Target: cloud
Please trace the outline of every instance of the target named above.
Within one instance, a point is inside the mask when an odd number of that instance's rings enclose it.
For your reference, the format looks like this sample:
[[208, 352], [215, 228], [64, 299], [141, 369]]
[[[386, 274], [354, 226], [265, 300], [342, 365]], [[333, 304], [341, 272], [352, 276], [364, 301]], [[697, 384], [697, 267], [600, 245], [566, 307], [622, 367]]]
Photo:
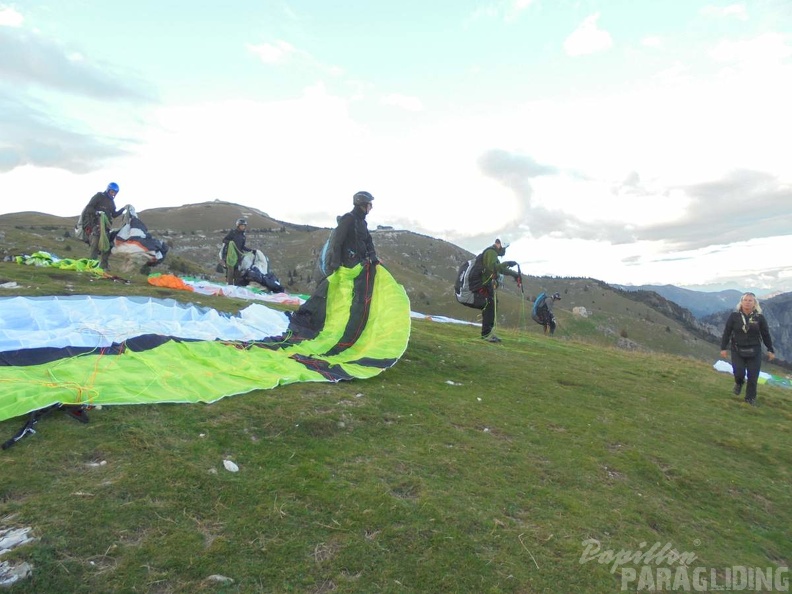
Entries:
[[[24, 20], [14, 10], [5, 9], [0, 14], [3, 23], [13, 22], [17, 27], [0, 26], [0, 85], [0, 172], [8, 172], [19, 167], [29, 166], [61, 169], [78, 174], [97, 170], [113, 158], [131, 154], [124, 146], [129, 141], [117, 138], [108, 138], [92, 132], [85, 123], [109, 112], [116, 134], [124, 124], [124, 118], [117, 115], [118, 110], [108, 104], [118, 101], [134, 102], [135, 106], [151, 104], [152, 93], [145, 92], [145, 84], [129, 85], [105, 66], [101, 66], [37, 33], [20, 28]], [[70, 108], [76, 116], [70, 119], [68, 115]], [[89, 104], [85, 99], [96, 101]]]
[[25, 18], [12, 7], [6, 7], [4, 8], [0, 8], [0, 26], [13, 27], [21, 27]]
[[788, 209], [792, 199], [792, 186], [783, 183], [776, 177], [766, 173], [747, 170], [735, 170], [719, 180], [687, 186], [681, 189], [692, 198], [689, 208], [676, 221], [647, 227], [639, 231], [640, 238], [650, 240], [662, 240], [678, 249], [692, 250], [715, 245], [723, 245], [754, 239], [789, 235], [792, 228], [792, 212]]
[[285, 40], [279, 40], [258, 44], [245, 44], [246, 49], [254, 55], [264, 64], [274, 66], [288, 64], [296, 64], [316, 70], [335, 77], [343, 74], [344, 70], [337, 66], [325, 64], [318, 60], [308, 52], [297, 48]]
[[261, 60], [264, 64], [276, 64], [285, 62], [297, 55], [297, 50], [289, 43], [283, 40], [279, 40], [272, 43], [263, 43], [258, 45], [246, 44], [247, 49]]
[[646, 47], [657, 48], [662, 48], [664, 44], [663, 39], [658, 36], [645, 36], [641, 41], [641, 45]]
[[[603, 241], [613, 245], [641, 242], [655, 242], [664, 246], [662, 251], [694, 250], [754, 239], [788, 235], [792, 226], [792, 214], [788, 206], [792, 201], [792, 187], [769, 173], [749, 170], [733, 170], [718, 180], [669, 188], [657, 188], [643, 184], [637, 171], [630, 172], [622, 182], [611, 187], [602, 201], [593, 195], [594, 187], [587, 187], [589, 202], [595, 205], [601, 203], [611, 205], [595, 219], [559, 200], [555, 207], [537, 203], [534, 197], [536, 184], [541, 176], [566, 177], [571, 174], [549, 165], [540, 164], [530, 157], [503, 150], [489, 150], [478, 160], [482, 173], [510, 189], [517, 198], [520, 206], [517, 216], [507, 222], [498, 230], [540, 238], [545, 237]], [[654, 223], [628, 223], [617, 205], [621, 203], [630, 204], [638, 210], [651, 213]]]
[[748, 18], [746, 7], [745, 5], [740, 3], [741, 4], [733, 4], [725, 6], [717, 6], [709, 5], [701, 8], [700, 13], [705, 16], [724, 18], [736, 18], [740, 20], [747, 20]]
[[536, 1], [534, 0], [503, 0], [505, 1], [493, 2], [477, 7], [470, 15], [466, 21], [470, 22], [482, 19], [501, 19], [506, 22], [510, 22], [514, 21]]
[[5, 58], [0, 61], [0, 79], [8, 83], [12, 82], [27, 87], [34, 86], [48, 90], [53, 90], [105, 100], [119, 100], [152, 101], [151, 95], [126, 84], [108, 70], [82, 58], [36, 33], [14, 28], [0, 27], [0, 54]]
[[4, 173], [25, 165], [63, 169], [78, 174], [97, 170], [113, 158], [131, 154], [126, 150], [119, 147], [117, 141], [99, 138], [67, 129], [63, 124], [53, 122], [45, 110], [24, 103], [0, 93], [0, 157], [0, 173]]
[[740, 64], [744, 69], [759, 69], [764, 71], [771, 67], [783, 64], [792, 54], [792, 44], [790, 44], [789, 37], [779, 33], [769, 32], [754, 38], [736, 41], [723, 41], [712, 48], [709, 55], [717, 62]]
[[416, 112], [424, 111], [424, 106], [419, 98], [397, 94], [389, 94], [381, 99], [381, 104], [397, 107], [407, 111]]
[[581, 24], [564, 42], [564, 48], [567, 54], [573, 57], [591, 54], [607, 50], [613, 45], [612, 38], [608, 32], [600, 29], [597, 22], [599, 18], [599, 13], [596, 13], [586, 18]]

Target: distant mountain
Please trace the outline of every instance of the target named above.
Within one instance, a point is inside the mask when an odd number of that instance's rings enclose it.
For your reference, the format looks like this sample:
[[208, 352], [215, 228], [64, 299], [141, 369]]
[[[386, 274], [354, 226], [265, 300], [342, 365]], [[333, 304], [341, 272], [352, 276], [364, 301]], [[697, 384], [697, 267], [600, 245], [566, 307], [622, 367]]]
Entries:
[[688, 310], [697, 318], [702, 318], [714, 313], [733, 309], [740, 298], [742, 293], [736, 290], [726, 290], [715, 292], [705, 292], [686, 289], [672, 285], [642, 285], [638, 286], [622, 285], [611, 285], [626, 291], [652, 291]]

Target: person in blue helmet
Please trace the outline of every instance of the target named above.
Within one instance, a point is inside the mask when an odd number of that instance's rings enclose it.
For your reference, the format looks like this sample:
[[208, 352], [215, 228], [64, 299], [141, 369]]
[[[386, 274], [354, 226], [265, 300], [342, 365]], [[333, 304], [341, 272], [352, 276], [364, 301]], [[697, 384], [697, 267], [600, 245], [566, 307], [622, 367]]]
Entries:
[[116, 209], [115, 198], [119, 191], [118, 183], [110, 182], [105, 191], [96, 193], [91, 199], [83, 211], [81, 219], [83, 224], [86, 240], [90, 246], [90, 259], [100, 259], [100, 268], [109, 269], [109, 258], [111, 247], [111, 243], [109, 239], [109, 233], [113, 220], [122, 214], [126, 208]]

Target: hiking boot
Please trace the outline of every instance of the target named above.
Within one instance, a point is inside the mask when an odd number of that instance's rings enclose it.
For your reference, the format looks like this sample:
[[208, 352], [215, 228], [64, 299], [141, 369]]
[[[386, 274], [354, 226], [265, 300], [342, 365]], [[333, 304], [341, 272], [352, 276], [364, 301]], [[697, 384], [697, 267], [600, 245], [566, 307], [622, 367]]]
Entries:
[[488, 342], [495, 343], [501, 343], [502, 341], [500, 338], [493, 334], [490, 334], [486, 336], [482, 336], [483, 339]]
[[741, 383], [735, 383], [734, 387], [733, 388], [733, 394], [736, 395], [740, 395], [741, 393], [743, 384]]
[[754, 399], [745, 399], [745, 402], [751, 406], [754, 407], [759, 407], [759, 403]]

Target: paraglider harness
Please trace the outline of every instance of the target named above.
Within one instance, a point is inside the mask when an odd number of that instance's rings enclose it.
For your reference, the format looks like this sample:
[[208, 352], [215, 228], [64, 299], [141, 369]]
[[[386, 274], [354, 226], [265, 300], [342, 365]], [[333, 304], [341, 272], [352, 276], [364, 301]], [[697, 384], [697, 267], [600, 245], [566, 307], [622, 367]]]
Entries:
[[[487, 298], [491, 290], [491, 285], [485, 285], [483, 281], [483, 258], [486, 251], [496, 249], [490, 246], [475, 257], [462, 263], [459, 267], [454, 286], [454, 293], [457, 300], [460, 304], [477, 309], [483, 309], [486, 305]], [[522, 274], [518, 264], [516, 281], [524, 296], [524, 290], [522, 286]]]
[[40, 420], [52, 412], [59, 410], [64, 411], [69, 416], [82, 423], [88, 423], [89, 419], [86, 412], [92, 408], [90, 405], [64, 405], [60, 403], [56, 403], [30, 413], [24, 426], [12, 437], [1, 445], [3, 450], [8, 449], [27, 436], [37, 433], [35, 427]]
[[280, 293], [286, 291], [275, 274], [269, 270], [269, 259], [259, 250], [253, 250], [241, 253], [232, 240], [222, 245], [219, 255], [220, 261], [217, 268], [217, 272], [226, 272], [227, 281], [237, 286], [247, 286], [251, 282], [256, 282], [272, 293]]

